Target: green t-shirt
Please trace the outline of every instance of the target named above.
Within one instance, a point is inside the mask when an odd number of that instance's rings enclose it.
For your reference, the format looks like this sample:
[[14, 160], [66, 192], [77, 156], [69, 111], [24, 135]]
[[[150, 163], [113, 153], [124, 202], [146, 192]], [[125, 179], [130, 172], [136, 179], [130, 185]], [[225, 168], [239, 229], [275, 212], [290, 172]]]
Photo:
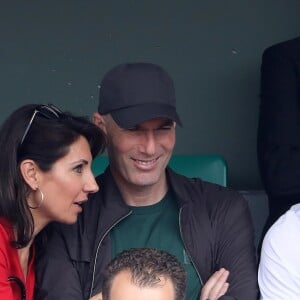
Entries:
[[181, 238], [179, 226], [178, 208], [176, 202], [171, 193], [168, 193], [161, 201], [156, 204], [142, 207], [130, 207], [132, 210], [132, 214], [117, 224], [111, 232], [112, 250], [112, 257], [115, 257], [119, 253], [126, 249], [147, 247], [160, 249], [168, 252], [176, 256], [178, 260], [182, 263], [187, 273], [187, 300], [198, 300], [201, 286], [200, 280], [195, 269], [189, 259]]

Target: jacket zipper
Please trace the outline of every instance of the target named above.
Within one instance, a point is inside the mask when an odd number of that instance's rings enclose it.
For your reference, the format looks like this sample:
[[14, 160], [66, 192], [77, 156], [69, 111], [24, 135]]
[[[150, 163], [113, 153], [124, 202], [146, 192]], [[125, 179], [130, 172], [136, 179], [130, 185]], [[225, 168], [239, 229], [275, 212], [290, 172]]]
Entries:
[[179, 213], [179, 226], [181, 238], [185, 249], [186, 249], [186, 252], [194, 268], [195, 269], [200, 281], [201, 287], [203, 286], [203, 282], [199, 272], [193, 260], [191, 255], [190, 254], [188, 249], [185, 244], [183, 237], [181, 225], [181, 216], [182, 208], [180, 208]]
[[130, 212], [118, 220], [114, 223], [112, 225], [104, 234], [98, 244], [95, 257], [93, 269], [92, 282], [90, 290], [90, 293], [89, 298], [93, 297], [92, 296], [93, 287], [94, 283], [95, 275], [96, 264], [98, 256], [98, 252], [101, 244], [103, 240], [106, 236], [111, 230], [114, 226], [115, 226], [121, 221], [127, 217], [131, 214], [132, 214], [132, 211], [130, 211]]

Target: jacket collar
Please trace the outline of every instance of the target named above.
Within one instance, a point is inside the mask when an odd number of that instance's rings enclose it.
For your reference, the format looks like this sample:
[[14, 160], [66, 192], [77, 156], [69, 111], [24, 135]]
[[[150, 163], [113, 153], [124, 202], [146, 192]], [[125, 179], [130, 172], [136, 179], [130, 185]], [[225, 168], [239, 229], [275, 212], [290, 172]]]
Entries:
[[[126, 213], [130, 211], [127, 205], [123, 202], [122, 196], [110, 171], [109, 166], [101, 176], [100, 174], [100, 181], [98, 182], [100, 185], [100, 189], [104, 193], [102, 194], [104, 201], [103, 206], [109, 210], [107, 211], [122, 211]], [[185, 176], [179, 174], [174, 172], [171, 168], [167, 167], [166, 172], [167, 176], [168, 188], [172, 190], [177, 200], [180, 207], [187, 203], [188, 203], [188, 198], [189, 180], [187, 181]]]

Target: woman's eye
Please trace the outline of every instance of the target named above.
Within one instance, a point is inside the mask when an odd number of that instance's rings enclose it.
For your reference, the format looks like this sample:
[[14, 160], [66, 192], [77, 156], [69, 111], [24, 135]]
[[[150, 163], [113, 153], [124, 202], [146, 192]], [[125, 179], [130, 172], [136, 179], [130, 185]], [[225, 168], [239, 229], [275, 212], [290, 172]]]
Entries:
[[81, 165], [79, 165], [75, 167], [74, 170], [74, 171], [78, 173], [82, 173], [82, 170], [83, 166]]

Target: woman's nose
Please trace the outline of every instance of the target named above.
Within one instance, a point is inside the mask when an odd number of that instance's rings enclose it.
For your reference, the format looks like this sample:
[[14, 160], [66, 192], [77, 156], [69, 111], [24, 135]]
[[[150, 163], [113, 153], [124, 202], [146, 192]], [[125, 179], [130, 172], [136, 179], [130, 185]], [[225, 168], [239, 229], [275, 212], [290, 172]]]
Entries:
[[84, 188], [85, 188], [85, 192], [90, 193], [96, 193], [99, 189], [99, 187], [92, 172], [93, 171], [90, 171], [90, 175]]

